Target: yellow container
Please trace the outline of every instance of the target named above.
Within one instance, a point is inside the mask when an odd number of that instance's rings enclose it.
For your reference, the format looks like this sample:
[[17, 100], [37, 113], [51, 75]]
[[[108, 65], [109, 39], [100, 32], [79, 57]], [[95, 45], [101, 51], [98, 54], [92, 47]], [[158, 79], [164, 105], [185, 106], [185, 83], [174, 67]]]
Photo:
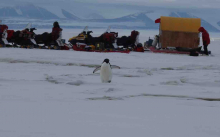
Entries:
[[162, 31], [170, 31], [187, 32], [194, 32], [198, 33], [199, 32], [198, 30], [201, 26], [201, 19], [199, 18], [185, 18], [173, 17], [169, 17], [161, 16], [161, 26], [160, 26]]

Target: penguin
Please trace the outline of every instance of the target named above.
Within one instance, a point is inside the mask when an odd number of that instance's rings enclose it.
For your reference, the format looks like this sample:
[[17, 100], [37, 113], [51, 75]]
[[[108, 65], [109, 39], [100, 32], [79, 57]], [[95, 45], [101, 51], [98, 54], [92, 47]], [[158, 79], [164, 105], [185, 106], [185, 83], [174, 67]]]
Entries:
[[109, 59], [105, 59], [102, 64], [102, 65], [96, 68], [93, 72], [94, 73], [99, 70], [100, 70], [100, 76], [102, 83], [111, 83], [112, 77], [112, 68], [116, 68], [120, 69], [120, 67], [115, 65], [111, 65], [109, 61]]

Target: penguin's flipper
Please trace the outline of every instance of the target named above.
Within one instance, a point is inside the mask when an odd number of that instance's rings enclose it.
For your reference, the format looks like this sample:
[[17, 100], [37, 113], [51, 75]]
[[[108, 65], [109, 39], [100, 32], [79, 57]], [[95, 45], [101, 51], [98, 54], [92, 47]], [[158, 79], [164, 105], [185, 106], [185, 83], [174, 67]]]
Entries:
[[93, 72], [94, 73], [102, 68], [101, 67], [101, 66], [97, 67]]
[[111, 65], [112, 70], [114, 68], [120, 69], [120, 67], [115, 65]]

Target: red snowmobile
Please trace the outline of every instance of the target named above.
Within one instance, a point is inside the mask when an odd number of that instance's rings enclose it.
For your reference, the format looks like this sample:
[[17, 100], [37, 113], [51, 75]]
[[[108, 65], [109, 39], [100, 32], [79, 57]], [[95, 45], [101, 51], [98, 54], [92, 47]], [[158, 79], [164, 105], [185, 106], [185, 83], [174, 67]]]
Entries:
[[15, 47], [26, 48], [33, 48], [38, 45], [37, 44], [34, 38], [35, 38], [35, 35], [34, 30], [37, 30], [34, 28], [30, 28], [31, 26], [30, 22], [25, 29], [21, 31], [20, 30], [16, 31], [12, 30], [7, 30], [8, 35], [7, 38], [8, 42], [12, 44], [11, 46]]

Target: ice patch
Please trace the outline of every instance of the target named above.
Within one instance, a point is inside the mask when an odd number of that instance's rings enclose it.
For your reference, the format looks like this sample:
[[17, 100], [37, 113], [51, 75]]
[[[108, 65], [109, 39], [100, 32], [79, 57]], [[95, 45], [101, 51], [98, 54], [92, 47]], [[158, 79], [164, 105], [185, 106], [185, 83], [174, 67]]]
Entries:
[[59, 82], [52, 77], [53, 76], [46, 75], [46, 81], [51, 82], [49, 83], [59, 84], [63, 82]]
[[137, 75], [124, 74], [124, 75], [121, 76], [124, 77], [130, 77], [128, 78], [137, 77], [141, 77]]
[[209, 65], [205, 66], [199, 65], [184, 65], [186, 66], [176, 67], [177, 68], [169, 67], [162, 68], [159, 70], [220, 70], [220, 66], [216, 65]]
[[201, 87], [220, 87], [220, 84], [217, 82], [211, 82], [205, 81], [207, 82], [187, 82], [187, 83], [195, 85]]
[[161, 82], [162, 85], [179, 85], [181, 84], [177, 81], [169, 81], [165, 82]]
[[106, 94], [110, 95], [111, 94], [115, 94], [115, 93], [123, 90], [116, 88], [98, 88], [100, 89], [87, 90], [81, 93], [84, 93], [82, 94], [96, 95], [101, 95], [106, 96]]
[[0, 98], [1, 101], [21, 101], [28, 102], [32, 102], [29, 98], [25, 98], [21, 96], [13, 95], [2, 95]]
[[161, 68], [161, 70], [176, 70], [173, 68], [169, 67], [167, 68]]
[[178, 67], [173, 70], [220, 70], [220, 66], [216, 65], [209, 65], [205, 66], [199, 65], [185, 65], [187, 66]]
[[116, 89], [112, 88], [110, 88], [104, 92], [108, 92], [106, 93], [111, 92], [112, 92]]
[[183, 83], [187, 83], [189, 81], [185, 78], [180, 78], [180, 82]]
[[147, 94], [143, 93], [145, 94], [133, 95], [121, 96], [117, 97], [109, 96], [98, 97], [88, 98], [90, 100], [123, 100], [127, 98], [127, 99], [129, 98], [144, 97], [153, 97], [168, 98], [186, 99], [187, 100], [196, 100], [211, 101], [220, 101], [220, 98], [212, 98], [194, 97], [182, 95], [167, 95], [163, 94], [165, 95], [159, 94]]
[[144, 70], [139, 70], [136, 72], [141, 73], [142, 73], [146, 74], [150, 76], [153, 75], [152, 71], [147, 69], [142, 69]]
[[91, 68], [95, 68], [101, 65], [90, 64], [86, 64], [74, 63], [64, 63], [60, 62], [48, 61], [32, 60], [18, 60], [7, 58], [2, 58], [1, 57], [0, 62], [11, 63], [31, 63], [46, 64], [50, 64], [58, 66], [79, 66]]
[[84, 82], [80, 80], [78, 80], [73, 82], [69, 82], [66, 84], [71, 85], [79, 86], [83, 84], [84, 84]]
[[124, 100], [122, 98], [118, 97], [102, 96], [104, 97], [98, 97], [88, 98], [88, 100]]

